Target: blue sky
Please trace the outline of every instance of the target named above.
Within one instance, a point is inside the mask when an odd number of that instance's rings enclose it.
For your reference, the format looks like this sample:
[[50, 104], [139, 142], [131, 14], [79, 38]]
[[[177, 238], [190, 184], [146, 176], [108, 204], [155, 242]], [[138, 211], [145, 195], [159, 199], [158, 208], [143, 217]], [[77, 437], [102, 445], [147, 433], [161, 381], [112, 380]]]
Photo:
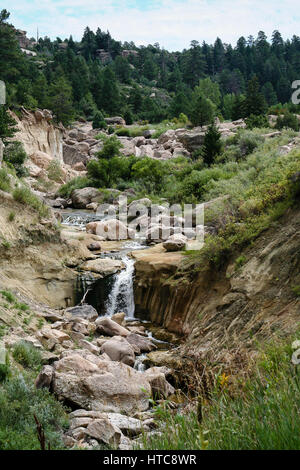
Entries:
[[219, 36], [225, 42], [235, 43], [240, 36], [256, 35], [259, 30], [265, 31], [270, 38], [273, 29], [279, 29], [285, 39], [295, 34], [300, 36], [300, 13], [298, 0], [271, 1], [267, 0], [157, 0], [14, 0], [10, 3], [0, 0], [0, 9], [5, 8], [11, 12], [11, 21], [17, 28], [27, 30], [29, 36], [36, 36], [36, 31], [38, 26], [41, 37], [47, 35], [53, 38], [60, 37], [64, 39], [72, 34], [74, 39], [80, 39], [86, 26], [96, 31], [98, 26], [103, 30], [109, 30], [115, 39], [123, 41], [133, 41], [138, 45], [145, 45], [157, 42], [168, 50], [181, 50], [189, 46], [191, 40], [205, 41], [211, 43]]

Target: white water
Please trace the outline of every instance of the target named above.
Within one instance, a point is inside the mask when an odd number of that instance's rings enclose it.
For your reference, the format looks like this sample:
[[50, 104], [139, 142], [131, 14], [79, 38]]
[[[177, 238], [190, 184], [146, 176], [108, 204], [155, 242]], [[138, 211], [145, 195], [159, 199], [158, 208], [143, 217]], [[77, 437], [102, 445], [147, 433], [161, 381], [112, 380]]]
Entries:
[[126, 256], [121, 260], [125, 263], [126, 268], [116, 275], [113, 286], [108, 298], [106, 305], [106, 315], [111, 316], [116, 313], [120, 312], [124, 312], [128, 318], [134, 318], [135, 306], [134, 300], [133, 283], [134, 266], [135, 260]]

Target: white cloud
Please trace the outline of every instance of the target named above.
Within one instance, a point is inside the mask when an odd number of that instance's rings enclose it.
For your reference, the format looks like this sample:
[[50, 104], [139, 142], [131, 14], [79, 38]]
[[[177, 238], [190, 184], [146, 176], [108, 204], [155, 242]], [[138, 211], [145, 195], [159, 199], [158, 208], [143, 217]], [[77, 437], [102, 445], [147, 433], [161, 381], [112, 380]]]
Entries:
[[35, 35], [38, 26], [41, 36], [47, 35], [53, 38], [57, 36], [64, 38], [72, 34], [75, 39], [80, 39], [87, 24], [94, 31], [98, 26], [104, 30], [109, 30], [114, 38], [124, 41], [133, 41], [138, 45], [158, 42], [168, 50], [180, 50], [189, 46], [191, 39], [211, 43], [219, 36], [225, 42], [235, 43], [240, 36], [256, 35], [259, 30], [265, 31], [269, 37], [274, 29], [279, 29], [285, 38], [290, 37], [298, 32], [300, 16], [298, 12], [298, 3], [294, 0], [277, 1], [245, 0], [236, 1], [228, 0], [163, 0], [154, 3], [154, 8], [144, 10], [140, 7], [130, 7], [133, 1], [119, 0], [74, 0], [14, 0], [10, 18], [17, 28], [28, 30], [29, 36]]

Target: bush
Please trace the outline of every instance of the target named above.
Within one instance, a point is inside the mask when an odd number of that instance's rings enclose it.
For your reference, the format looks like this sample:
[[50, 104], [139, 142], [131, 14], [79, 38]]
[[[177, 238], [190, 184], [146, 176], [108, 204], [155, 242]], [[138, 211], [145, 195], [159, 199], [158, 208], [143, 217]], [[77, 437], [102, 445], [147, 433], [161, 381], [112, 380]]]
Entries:
[[66, 411], [62, 405], [45, 389], [36, 389], [34, 385], [34, 377], [30, 374], [25, 372], [20, 374], [19, 370], [17, 374], [13, 374], [11, 378], [0, 385], [0, 450], [39, 450], [41, 445], [39, 444], [34, 416], [35, 414], [44, 431], [47, 444], [49, 443], [52, 450], [64, 448], [61, 438], [63, 430], [67, 427], [67, 418]]
[[37, 369], [41, 366], [42, 362], [42, 357], [40, 351], [30, 344], [23, 341], [21, 341], [14, 345], [12, 354], [14, 359], [20, 364], [25, 367], [33, 369]]
[[92, 185], [90, 181], [87, 177], [83, 176], [85, 177], [77, 176], [79, 177], [74, 178], [63, 185], [59, 188], [59, 195], [66, 198], [70, 197], [71, 193], [76, 189], [81, 189], [85, 187], [88, 187]]
[[12, 142], [6, 145], [4, 149], [3, 156], [3, 160], [12, 166], [16, 171], [17, 176], [20, 177], [26, 176], [28, 174], [27, 170], [23, 165], [27, 157], [26, 153], [21, 142]]
[[107, 138], [104, 140], [104, 144], [102, 149], [97, 155], [98, 158], [104, 158], [109, 159], [113, 157], [118, 156], [120, 153], [120, 149], [122, 145], [119, 139], [115, 136], [110, 136], [112, 137]]
[[288, 111], [286, 111], [283, 116], [280, 115], [277, 119], [276, 125], [275, 127], [280, 130], [284, 128], [290, 128], [296, 131], [297, 133], [299, 130], [299, 122], [297, 116]]
[[107, 125], [104, 119], [104, 117], [101, 111], [97, 111], [93, 119], [92, 125], [93, 127], [93, 129], [106, 129], [107, 127]]
[[0, 168], [0, 190], [7, 192], [10, 192], [11, 190], [11, 185], [10, 178], [8, 173], [5, 168]]
[[245, 121], [248, 129], [261, 128], [268, 128], [269, 126], [269, 124], [268, 119], [266, 115], [255, 115], [251, 114]]
[[56, 160], [52, 160], [49, 165], [47, 170], [48, 176], [49, 179], [54, 181], [60, 183], [63, 181], [63, 172], [60, 163]]
[[10, 303], [12, 303], [16, 301], [16, 298], [11, 292], [3, 290], [1, 291], [0, 292], [0, 293], [6, 300], [7, 301]]
[[239, 133], [238, 133], [235, 139], [236, 144], [237, 143], [239, 151], [239, 158], [244, 157], [252, 153], [264, 139], [260, 136], [250, 131], [243, 131]]
[[124, 127], [117, 129], [115, 132], [116, 135], [120, 136], [124, 136], [129, 137], [131, 136], [130, 129]]
[[47, 217], [49, 214], [49, 210], [47, 206], [35, 195], [34, 195], [28, 187], [24, 186], [21, 186], [16, 188], [13, 192], [13, 196], [16, 201], [22, 204], [28, 205], [37, 211], [41, 217]]

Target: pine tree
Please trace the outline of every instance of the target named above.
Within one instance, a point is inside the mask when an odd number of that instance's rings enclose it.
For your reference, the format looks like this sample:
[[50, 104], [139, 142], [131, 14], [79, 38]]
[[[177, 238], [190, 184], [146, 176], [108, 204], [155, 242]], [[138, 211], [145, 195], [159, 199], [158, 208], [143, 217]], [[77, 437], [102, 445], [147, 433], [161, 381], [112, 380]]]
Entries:
[[101, 99], [102, 103], [101, 108], [109, 114], [113, 114], [118, 112], [120, 104], [120, 96], [118, 84], [114, 73], [111, 68], [107, 66], [104, 71], [103, 76], [102, 97]]
[[266, 103], [264, 97], [260, 91], [259, 82], [257, 76], [254, 76], [249, 82], [248, 84], [246, 97], [245, 106], [246, 116], [250, 116], [252, 114], [257, 115], [264, 114], [266, 110]]
[[64, 77], [60, 77], [51, 85], [50, 89], [49, 108], [54, 112], [57, 122], [62, 122], [63, 125], [67, 125], [71, 122], [74, 117], [74, 110], [72, 102], [72, 89], [70, 85]]
[[0, 139], [5, 143], [7, 138], [12, 138], [17, 131], [17, 128], [15, 127], [17, 123], [16, 122], [5, 108], [5, 106], [1, 105], [0, 108]]
[[214, 116], [214, 108], [213, 104], [211, 100], [207, 99], [200, 95], [195, 101], [193, 105], [190, 113], [190, 117], [191, 121], [194, 126], [202, 126], [209, 123], [213, 120]]
[[218, 130], [215, 124], [211, 124], [208, 129], [205, 135], [201, 154], [202, 154], [205, 165], [206, 163], [209, 167], [213, 163], [216, 156], [220, 154], [222, 149], [221, 134]]

